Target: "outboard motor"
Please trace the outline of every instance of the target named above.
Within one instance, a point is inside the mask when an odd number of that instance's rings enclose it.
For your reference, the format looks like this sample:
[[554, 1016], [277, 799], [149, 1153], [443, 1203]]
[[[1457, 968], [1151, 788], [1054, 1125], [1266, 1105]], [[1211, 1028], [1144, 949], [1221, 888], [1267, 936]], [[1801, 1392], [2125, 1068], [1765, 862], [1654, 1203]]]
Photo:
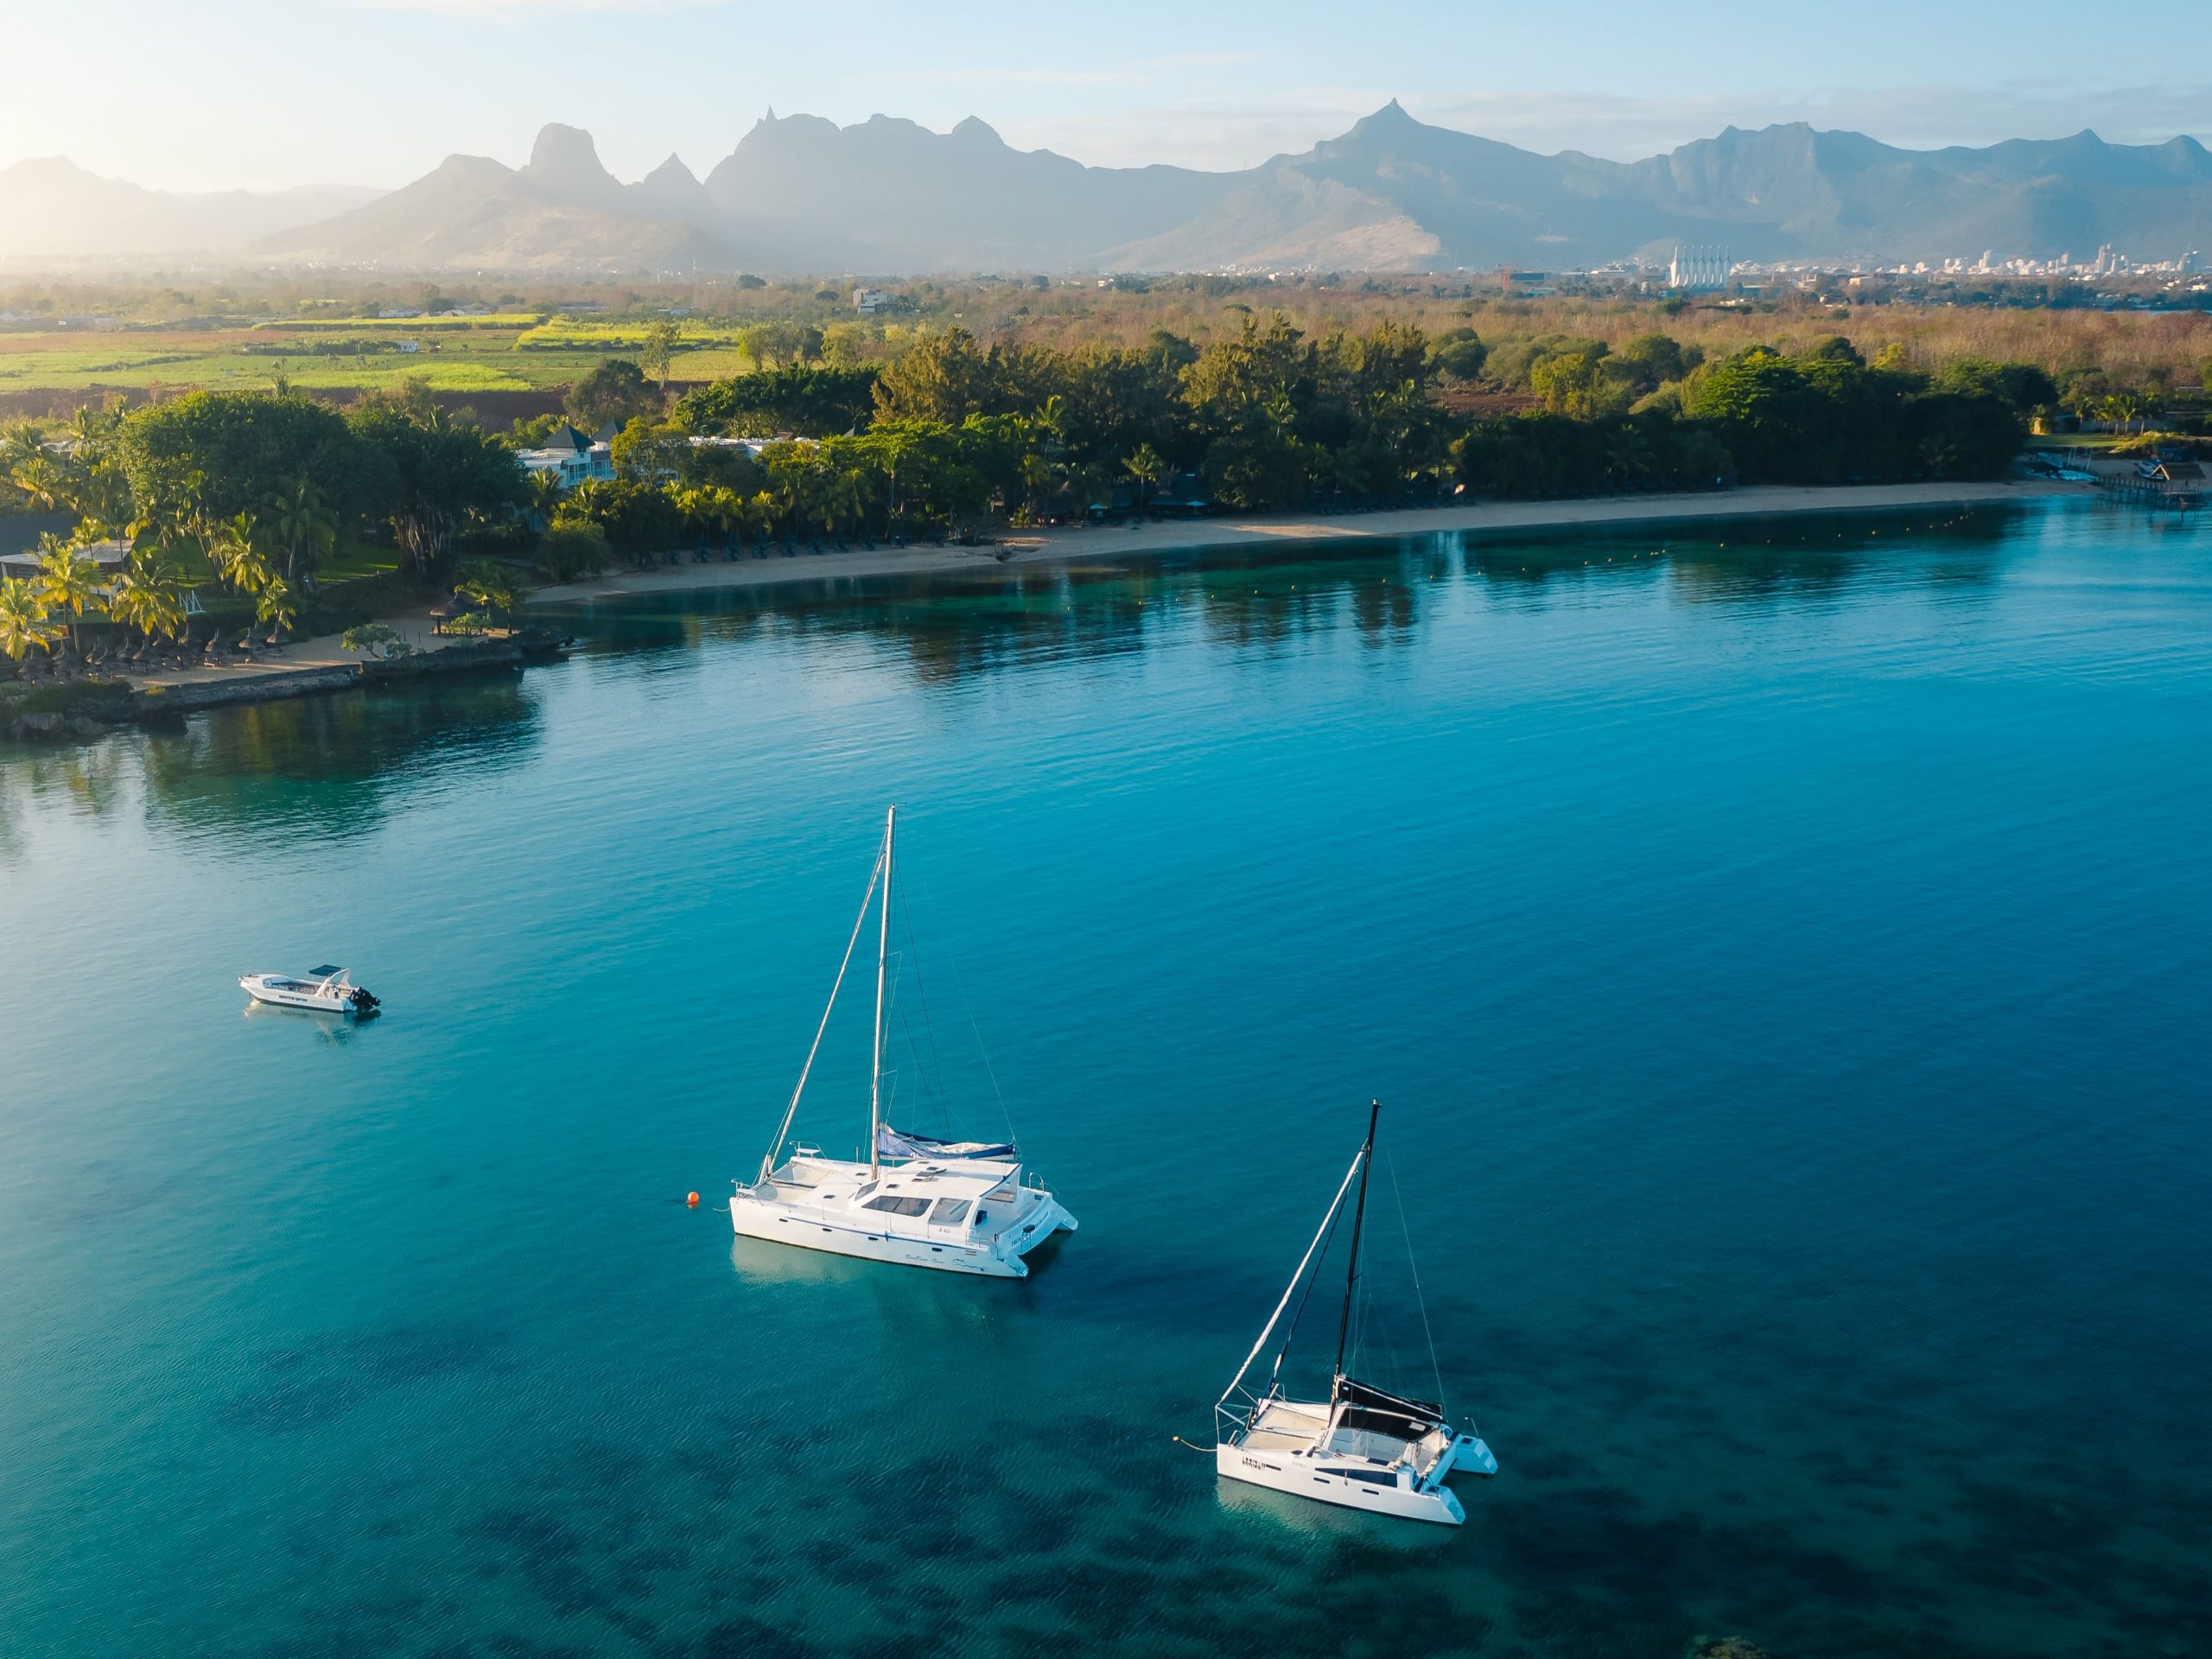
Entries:
[[365, 988], [356, 988], [351, 993], [350, 1006], [352, 1010], [358, 1017], [365, 1017], [374, 1014], [380, 1006], [379, 999]]

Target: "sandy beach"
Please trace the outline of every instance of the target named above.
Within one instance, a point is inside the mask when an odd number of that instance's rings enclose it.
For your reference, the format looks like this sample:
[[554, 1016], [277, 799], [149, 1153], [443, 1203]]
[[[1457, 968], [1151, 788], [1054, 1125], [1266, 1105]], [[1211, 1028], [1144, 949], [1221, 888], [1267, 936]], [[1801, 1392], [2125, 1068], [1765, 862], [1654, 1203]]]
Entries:
[[[294, 639], [280, 652], [264, 652], [251, 662], [231, 661], [219, 667], [201, 666], [138, 671], [127, 668], [114, 676], [137, 689], [204, 686], [212, 683], [259, 679], [278, 680], [310, 670], [359, 666], [369, 654], [344, 647], [341, 634], [333, 633]], [[434, 636], [428, 607], [419, 607], [379, 619], [416, 652], [435, 651], [454, 641]]]
[[1718, 493], [1535, 502], [1510, 502], [1349, 515], [1252, 515], [1135, 524], [1063, 527], [1014, 533], [995, 545], [973, 547], [920, 545], [665, 566], [642, 572], [626, 570], [537, 589], [530, 604], [603, 600], [626, 595], [1103, 559], [1117, 561], [1149, 555], [1297, 541], [1364, 541], [1439, 532], [1484, 533], [1817, 512], [1934, 508], [1986, 504], [2083, 491], [2082, 486], [2024, 482], [1935, 483], [1816, 487], [1763, 486]]

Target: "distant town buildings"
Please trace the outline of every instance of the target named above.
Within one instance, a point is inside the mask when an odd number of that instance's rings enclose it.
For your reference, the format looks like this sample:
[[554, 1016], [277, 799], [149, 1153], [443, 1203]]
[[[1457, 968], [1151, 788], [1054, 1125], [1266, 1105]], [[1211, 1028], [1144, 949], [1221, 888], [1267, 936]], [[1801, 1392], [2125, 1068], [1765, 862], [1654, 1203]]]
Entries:
[[852, 292], [852, 304], [856, 311], [864, 315], [871, 315], [887, 308], [892, 304], [893, 296], [886, 291], [867, 287], [856, 287]]
[[1736, 268], [1738, 272], [1798, 276], [1847, 276], [1855, 278], [1971, 277], [2017, 278], [2093, 283], [2104, 279], [2179, 281], [2205, 274], [2205, 257], [2196, 249], [2164, 261], [2139, 261], [2106, 244], [2088, 260], [2077, 262], [2069, 249], [2052, 257], [2001, 256], [1994, 250], [1984, 249], [1975, 259], [1957, 256], [1888, 264], [1857, 261], [1843, 267], [1815, 262], [1744, 263]]

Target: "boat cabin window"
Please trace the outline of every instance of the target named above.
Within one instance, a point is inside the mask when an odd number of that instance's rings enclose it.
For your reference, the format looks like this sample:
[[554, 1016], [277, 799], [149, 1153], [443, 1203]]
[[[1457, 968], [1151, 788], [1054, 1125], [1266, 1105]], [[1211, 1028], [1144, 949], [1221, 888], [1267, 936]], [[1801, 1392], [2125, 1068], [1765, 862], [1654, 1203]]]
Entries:
[[932, 1225], [957, 1225], [963, 1222], [970, 1207], [970, 1201], [963, 1198], [943, 1198], [937, 1201], [934, 1211], [930, 1218]]
[[1373, 1471], [1345, 1469], [1338, 1471], [1346, 1478], [1381, 1485], [1397, 1485], [1397, 1477], [1395, 1471]]
[[855, 1196], [858, 1198], [864, 1198], [871, 1192], [874, 1191], [879, 1183], [874, 1180], [870, 1180], [859, 1188]]
[[863, 1207], [872, 1211], [880, 1211], [904, 1217], [914, 1217], [925, 1214], [931, 1207], [926, 1198], [884, 1196], [869, 1200]]

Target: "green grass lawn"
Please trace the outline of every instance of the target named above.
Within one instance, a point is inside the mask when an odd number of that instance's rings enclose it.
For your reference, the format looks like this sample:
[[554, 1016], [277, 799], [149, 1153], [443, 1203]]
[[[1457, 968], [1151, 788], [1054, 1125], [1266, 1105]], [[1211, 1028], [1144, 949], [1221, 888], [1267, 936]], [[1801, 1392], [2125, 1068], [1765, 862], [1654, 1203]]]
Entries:
[[368, 544], [350, 537], [341, 542], [318, 571], [319, 579], [326, 583], [385, 574], [400, 568], [404, 556], [394, 547]]

